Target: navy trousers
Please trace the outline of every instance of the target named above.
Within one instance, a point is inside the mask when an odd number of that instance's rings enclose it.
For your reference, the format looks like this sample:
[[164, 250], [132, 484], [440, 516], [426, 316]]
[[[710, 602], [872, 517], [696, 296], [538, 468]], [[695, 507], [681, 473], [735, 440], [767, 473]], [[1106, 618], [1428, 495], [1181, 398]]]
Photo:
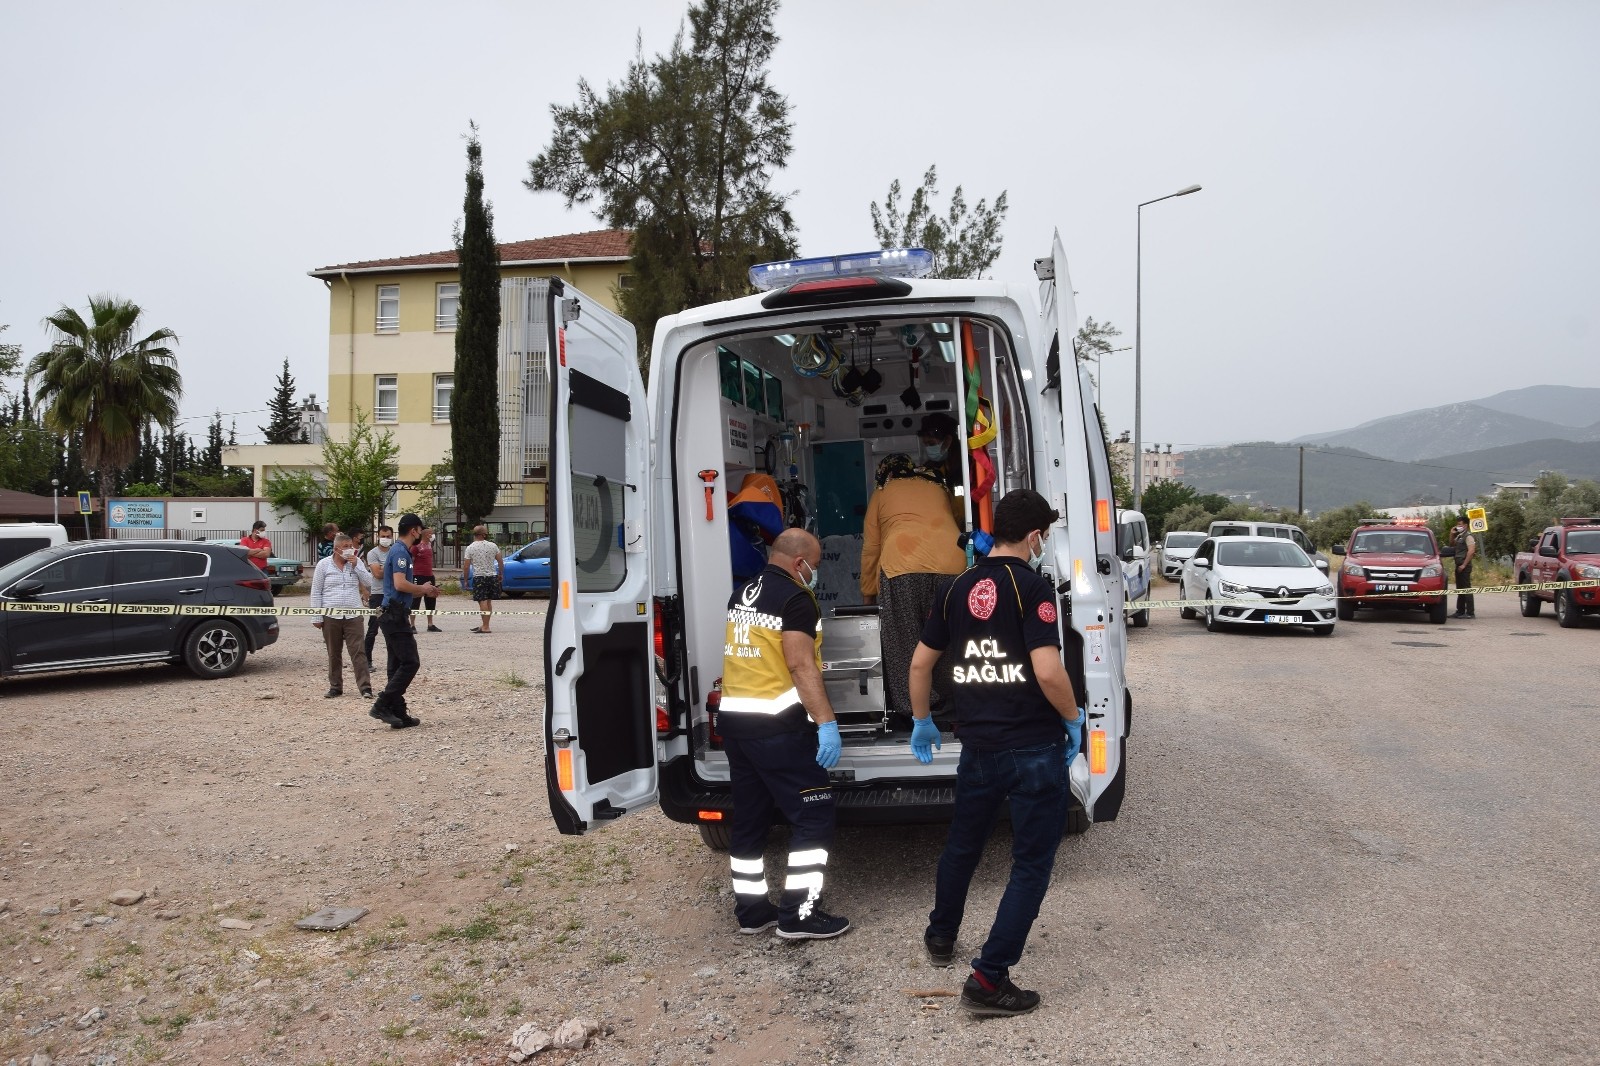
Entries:
[[[835, 833], [834, 797], [827, 773], [816, 762], [818, 744], [815, 729], [808, 728], [759, 739], [725, 738], [724, 745], [730, 767], [733, 808], [730, 851], [736, 915], [743, 928], [759, 927], [777, 917], [785, 926], [808, 917], [821, 894], [828, 853]], [[792, 826], [786, 878], [778, 906], [773, 907], [764, 873], [763, 858], [768, 832], [778, 813]]]

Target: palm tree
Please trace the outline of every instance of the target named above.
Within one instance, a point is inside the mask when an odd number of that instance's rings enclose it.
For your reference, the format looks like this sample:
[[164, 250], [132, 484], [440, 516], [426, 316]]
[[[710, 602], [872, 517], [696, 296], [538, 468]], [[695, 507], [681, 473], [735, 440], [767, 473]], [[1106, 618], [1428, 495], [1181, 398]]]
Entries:
[[169, 427], [176, 419], [183, 386], [170, 343], [178, 341], [173, 330], [161, 328], [140, 339], [134, 339], [143, 310], [135, 303], [105, 294], [89, 299], [92, 322], [86, 322], [76, 309], [64, 306], [44, 321], [58, 336], [54, 346], [30, 360], [26, 378], [45, 425], [59, 433], [81, 435], [83, 462], [98, 472], [100, 495], [108, 499], [114, 490], [115, 476], [136, 457], [143, 428], [153, 422]]

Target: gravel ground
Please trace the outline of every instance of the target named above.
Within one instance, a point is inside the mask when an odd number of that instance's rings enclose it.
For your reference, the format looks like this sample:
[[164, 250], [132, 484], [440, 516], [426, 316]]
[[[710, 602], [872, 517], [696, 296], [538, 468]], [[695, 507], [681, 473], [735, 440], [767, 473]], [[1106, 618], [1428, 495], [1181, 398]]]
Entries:
[[[936, 827], [842, 832], [832, 857], [828, 905], [857, 923], [840, 941], [799, 945], [732, 934], [725, 860], [652, 810], [579, 840], [558, 838], [547, 815], [539, 737], [542, 616], [497, 618], [494, 635], [469, 636], [464, 617], [420, 638], [424, 665], [410, 700], [424, 727], [394, 733], [368, 718], [360, 699], [324, 700], [320, 635], [300, 621], [234, 679], [208, 684], [162, 668], [0, 682], [7, 741], [0, 753], [0, 1063], [48, 1053], [57, 1063], [503, 1063], [515, 1028], [584, 1016], [603, 1026], [587, 1051], [549, 1051], [534, 1061], [605, 1063], [919, 1062], [1279, 1063], [1592, 1062], [1600, 1060], [1597, 742], [1596, 620], [1576, 632], [1517, 616], [1513, 597], [1480, 597], [1478, 621], [1433, 628], [1411, 614], [1344, 622], [1331, 640], [1290, 633], [1211, 634], [1167, 611], [1131, 636], [1129, 672], [1137, 699], [1129, 796], [1119, 820], [1064, 842], [1051, 892], [1016, 978], [1045, 997], [1031, 1017], [974, 1022], [954, 1005], [963, 971], [930, 969], [919, 946], [942, 834]], [[1003, 885], [1008, 842], [1002, 829], [976, 878], [961, 949], [979, 943]], [[325, 904], [370, 908], [353, 928], [331, 934], [296, 931], [293, 921]], [[108, 902], [122, 888], [146, 894], [131, 907]]]

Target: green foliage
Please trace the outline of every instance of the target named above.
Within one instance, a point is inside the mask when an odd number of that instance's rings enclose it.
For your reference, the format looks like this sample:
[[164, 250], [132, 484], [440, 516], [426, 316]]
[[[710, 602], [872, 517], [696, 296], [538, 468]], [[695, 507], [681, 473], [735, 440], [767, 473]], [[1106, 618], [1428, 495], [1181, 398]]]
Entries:
[[983, 198], [969, 209], [962, 186], [956, 186], [944, 217], [934, 212], [932, 202], [938, 192], [936, 166], [930, 165], [902, 212], [901, 206], [902, 188], [899, 178], [892, 181], [882, 207], [875, 200], [869, 207], [875, 238], [882, 248], [922, 247], [934, 254], [933, 278], [981, 278], [999, 256], [1004, 242], [1000, 232], [1008, 207], [1006, 191], [1002, 191], [991, 206]]
[[1197, 503], [1182, 503], [1167, 513], [1163, 528], [1163, 533], [1174, 531], [1205, 531], [1213, 519], [1213, 513]]
[[1321, 546], [1347, 543], [1360, 519], [1375, 515], [1375, 507], [1367, 501], [1358, 502], [1323, 512], [1305, 530], [1315, 544]]
[[1172, 479], [1157, 479], [1144, 489], [1141, 504], [1141, 509], [1146, 518], [1152, 539], [1158, 539], [1165, 533], [1167, 516], [1174, 510], [1187, 504], [1195, 504], [1199, 499], [1199, 492], [1191, 486]]
[[1491, 558], [1513, 556], [1524, 549], [1528, 538], [1537, 534], [1539, 530], [1530, 528], [1527, 516], [1520, 497], [1513, 492], [1502, 490], [1484, 503], [1488, 528], [1481, 538], [1483, 554]]
[[493, 510], [500, 478], [500, 433], [498, 363], [501, 306], [499, 261], [493, 234], [492, 206], [483, 197], [482, 151], [474, 122], [467, 141], [466, 194], [458, 244], [460, 287], [455, 345], [454, 388], [451, 403], [451, 451], [459, 459], [456, 486], [458, 502], [470, 525], [478, 523]]
[[295, 398], [296, 382], [290, 373], [289, 362], [285, 359], [271, 399], [267, 402], [270, 416], [268, 426], [258, 427], [265, 436], [265, 444], [289, 444], [306, 443], [305, 433], [300, 423]]
[[172, 330], [163, 328], [136, 338], [142, 311], [135, 303], [104, 294], [89, 298], [90, 319], [86, 321], [76, 309], [64, 306], [45, 320], [58, 337], [51, 349], [32, 358], [26, 374], [45, 426], [59, 433], [80, 433], [84, 463], [97, 471], [101, 496], [110, 497], [118, 474], [137, 454], [143, 429], [152, 422], [170, 426], [176, 419], [183, 386], [172, 347], [178, 339]]
[[772, 28], [778, 0], [701, 0], [688, 8], [689, 35], [679, 32], [668, 52], [646, 59], [641, 41], [623, 79], [599, 93], [580, 79], [576, 104], [552, 105], [553, 132], [548, 147], [529, 164], [528, 190], [560, 192], [567, 206], [588, 205], [612, 227], [632, 230], [632, 285], [617, 292], [621, 313], [635, 325], [644, 362], [657, 320], [688, 307], [747, 294], [749, 265], [795, 255], [795, 228], [785, 195], [771, 189], [773, 174], [784, 166], [791, 150], [789, 103], [770, 85], [768, 66], [779, 39]]
[[321, 476], [306, 470], [278, 470], [271, 475], [263, 488], [277, 515], [297, 514], [306, 528], [314, 530], [331, 521], [344, 530], [370, 529], [386, 497], [388, 482], [396, 476], [398, 448], [389, 430], [378, 432], [369, 421], [366, 412], [358, 408], [348, 441], [342, 443], [331, 439], [323, 443]]
[[1074, 338], [1073, 345], [1075, 356], [1081, 362], [1088, 362], [1111, 352], [1114, 347], [1113, 340], [1122, 334], [1120, 330], [1108, 321], [1098, 322], [1088, 315]]

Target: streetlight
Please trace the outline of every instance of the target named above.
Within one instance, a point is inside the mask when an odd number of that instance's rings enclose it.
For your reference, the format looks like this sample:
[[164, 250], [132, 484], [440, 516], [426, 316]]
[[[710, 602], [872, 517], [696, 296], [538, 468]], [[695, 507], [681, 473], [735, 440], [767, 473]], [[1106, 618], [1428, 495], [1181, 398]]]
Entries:
[[59, 525], [59, 479], [51, 478], [53, 501], [53, 521]]
[[1136, 363], [1133, 490], [1133, 509], [1138, 511], [1142, 498], [1142, 358], [1141, 337], [1142, 313], [1142, 207], [1176, 197], [1185, 196], [1201, 190], [1201, 186], [1197, 184], [1181, 189], [1174, 193], [1138, 204], [1136, 212], [1136, 329], [1134, 350]]
[[1104, 354], [1113, 354], [1133, 349], [1128, 346], [1118, 348], [1103, 351], [1097, 350], [1095, 355], [1096, 361], [1096, 402], [1099, 403], [1102, 389], [1102, 383], [1101, 360]]

